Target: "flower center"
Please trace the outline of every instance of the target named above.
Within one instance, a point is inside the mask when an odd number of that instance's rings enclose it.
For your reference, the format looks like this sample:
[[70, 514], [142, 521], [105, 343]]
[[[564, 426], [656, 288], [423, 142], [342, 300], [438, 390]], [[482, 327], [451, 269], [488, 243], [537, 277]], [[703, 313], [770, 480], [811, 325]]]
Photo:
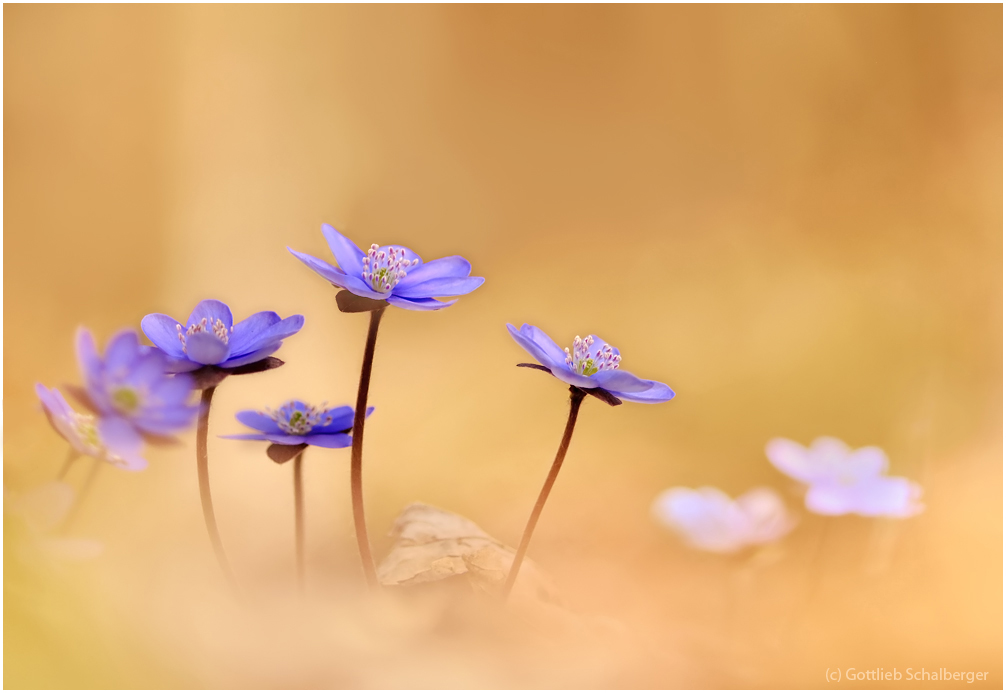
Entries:
[[282, 431], [289, 435], [304, 435], [310, 432], [314, 427], [319, 425], [323, 426], [331, 423], [332, 418], [326, 414], [327, 410], [327, 402], [323, 402], [319, 407], [292, 401], [285, 404], [275, 411], [266, 408], [265, 414], [274, 420]]
[[97, 450], [101, 448], [101, 442], [97, 430], [94, 416], [90, 415], [81, 414], [74, 412], [72, 415], [72, 426], [83, 444], [89, 448]]
[[578, 374], [590, 376], [600, 371], [618, 369], [621, 356], [615, 353], [610, 345], [605, 345], [596, 349], [593, 348], [594, 340], [592, 336], [582, 339], [577, 335], [574, 340], [572, 354], [569, 348], [565, 349], [566, 356], [565, 361], [568, 368]]
[[197, 323], [191, 326], [183, 333], [183, 329], [180, 324], [176, 324], [177, 335], [182, 347], [183, 353], [187, 353], [187, 349], [186, 336], [191, 336], [198, 333], [211, 333], [225, 345], [229, 343], [229, 334], [233, 332], [233, 326], [228, 330], [227, 326], [218, 317], [211, 325], [208, 321], [208, 318], [204, 317]]
[[363, 267], [362, 278], [369, 283], [376, 292], [387, 292], [392, 290], [400, 280], [407, 276], [408, 269], [419, 264], [418, 258], [410, 261], [406, 258], [406, 252], [404, 248], [389, 247], [388, 251], [380, 250], [378, 244], [373, 244], [362, 261]]
[[121, 387], [112, 392], [112, 400], [115, 407], [123, 413], [130, 414], [136, 411], [140, 404], [140, 397], [136, 390], [128, 387]]

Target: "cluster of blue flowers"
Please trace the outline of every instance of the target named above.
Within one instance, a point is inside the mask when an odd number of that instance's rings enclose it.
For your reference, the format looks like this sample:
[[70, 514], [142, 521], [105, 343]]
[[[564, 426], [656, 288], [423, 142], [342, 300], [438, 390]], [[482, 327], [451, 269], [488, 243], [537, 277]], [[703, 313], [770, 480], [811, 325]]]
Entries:
[[[87, 412], [74, 410], [58, 389], [37, 385], [36, 391], [53, 429], [69, 443], [73, 455], [87, 456], [133, 472], [147, 467], [143, 445], [163, 443], [198, 422], [196, 445], [201, 495], [209, 534], [225, 574], [231, 576], [213, 514], [206, 447], [209, 410], [214, 390], [228, 377], [265, 371], [284, 365], [274, 354], [305, 325], [303, 315], [284, 318], [271, 311], [258, 312], [235, 324], [230, 308], [219, 300], [200, 301], [184, 323], [160, 312], [144, 316], [139, 325], [152, 345], [142, 345], [135, 329], [123, 330], [110, 339], [102, 356], [91, 333], [81, 327], [75, 342], [84, 386], [66, 388]], [[371, 314], [356, 406], [318, 407], [292, 398], [275, 409], [239, 411], [236, 420], [256, 432], [221, 436], [230, 439], [268, 442], [267, 455], [279, 464], [295, 458], [298, 556], [303, 538], [300, 467], [303, 451], [309, 446], [352, 449], [351, 486], [357, 537], [365, 574], [373, 586], [377, 582], [363, 513], [362, 468], [364, 421], [375, 409], [367, 405], [370, 377], [380, 318], [388, 306], [419, 311], [443, 310], [482, 285], [485, 279], [471, 276], [471, 264], [460, 255], [425, 262], [408, 247], [371, 245], [366, 252], [327, 223], [321, 229], [338, 265], [289, 249], [294, 256], [339, 290], [337, 302], [341, 312]], [[569, 446], [581, 403], [588, 394], [608, 404], [667, 402], [676, 394], [665, 383], [639, 378], [623, 368], [621, 351], [596, 335], [576, 336], [570, 348], [562, 348], [535, 325], [505, 325], [511, 336], [536, 362], [517, 365], [547, 372], [570, 388], [570, 414], [556, 458], [532, 512], [504, 588], [504, 596], [511, 589], [537, 521]], [[851, 453], [838, 442], [822, 438], [808, 451], [789, 441], [778, 440], [769, 445], [769, 457], [782, 471], [808, 484], [807, 507], [817, 512], [908, 516], [918, 511], [918, 487], [903, 479], [885, 477], [886, 456], [872, 448]], [[734, 501], [717, 489], [672, 489], [661, 496], [654, 508], [658, 518], [683, 533], [693, 545], [715, 551], [728, 551], [777, 539], [791, 529], [794, 522], [771, 489], [758, 489]], [[201, 403], [193, 402], [196, 391], [201, 392]]]

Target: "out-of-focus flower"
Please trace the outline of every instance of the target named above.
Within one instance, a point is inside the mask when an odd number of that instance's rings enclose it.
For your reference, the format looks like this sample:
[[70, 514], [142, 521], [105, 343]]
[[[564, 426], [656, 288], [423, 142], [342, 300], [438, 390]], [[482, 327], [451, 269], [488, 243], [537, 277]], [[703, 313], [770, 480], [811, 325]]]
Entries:
[[166, 363], [164, 355], [157, 350], [140, 345], [136, 331], [122, 330], [109, 341], [103, 358], [99, 355], [92, 334], [82, 327], [77, 334], [77, 355], [85, 382], [87, 405], [98, 415], [97, 432], [106, 446], [120, 456], [138, 454], [144, 439], [171, 435], [192, 426], [199, 407], [187, 404], [194, 384], [186, 374], [170, 375], [165, 373]]
[[358, 296], [411, 310], [436, 310], [450, 306], [458, 300], [438, 301], [437, 298], [466, 295], [483, 284], [484, 278], [470, 276], [471, 264], [461, 256], [449, 256], [425, 263], [410, 249], [400, 246], [380, 246], [373, 244], [366, 253], [330, 225], [323, 224], [322, 231], [338, 264], [338, 268], [318, 258], [289, 249], [292, 254], [329, 282]]
[[215, 300], [203, 300], [195, 308], [184, 325], [167, 315], [156, 313], [145, 316], [141, 322], [142, 330], [155, 346], [166, 355], [168, 372], [188, 372], [207, 366], [215, 366], [222, 369], [232, 369], [250, 365], [265, 359], [280, 348], [284, 339], [298, 332], [304, 325], [304, 316], [296, 315], [283, 319], [275, 312], [265, 311], [257, 313], [234, 325], [231, 311], [225, 303]]
[[925, 507], [920, 501], [922, 490], [920, 485], [905, 478], [886, 476], [889, 461], [883, 450], [873, 446], [852, 450], [843, 441], [830, 437], [819, 437], [807, 448], [791, 440], [780, 438], [773, 439], [766, 445], [766, 454], [771, 463], [783, 473], [808, 486], [804, 503], [811, 512], [824, 515], [860, 514], [864, 516], [909, 517], [922, 511]]
[[28, 540], [24, 547], [27, 558], [34, 549], [47, 558], [66, 560], [85, 560], [98, 556], [103, 550], [102, 543], [90, 539], [56, 536], [56, 532], [60, 529], [74, 504], [75, 492], [71, 486], [62, 481], [52, 481], [21, 494], [12, 494], [4, 487], [4, 513], [25, 527]]
[[710, 487], [695, 489], [676, 487], [662, 492], [653, 503], [652, 512], [657, 521], [675, 531], [690, 545], [706, 551], [730, 554], [746, 547], [773, 542], [788, 534], [795, 525], [795, 521], [776, 492], [768, 488], [756, 488], [734, 499], [718, 489]]
[[36, 391], [49, 423], [58, 434], [67, 441], [76, 452], [82, 455], [103, 460], [120, 468], [132, 471], [139, 471], [147, 467], [147, 461], [139, 456], [139, 450], [132, 448], [116, 449], [100, 436], [101, 421], [93, 415], [76, 412], [56, 388], [50, 389], [39, 383], [36, 386]]
[[[260, 433], [225, 435], [219, 437], [229, 439], [266, 441], [283, 446], [305, 446], [309, 445], [328, 448], [350, 447], [352, 440], [351, 433], [355, 409], [348, 405], [327, 409], [324, 403], [317, 407], [298, 400], [290, 400], [276, 410], [267, 409], [263, 411], [245, 410], [237, 413], [236, 418], [243, 424]], [[373, 412], [374, 407], [368, 407], [367, 417]]]
[[[572, 351], [568, 348], [563, 350], [539, 328], [524, 323], [519, 330], [509, 323], [507, 328], [514, 340], [541, 364], [541, 370], [546, 370], [565, 383], [593, 394], [598, 390], [609, 393], [618, 399], [644, 403], [658, 403], [670, 400], [676, 394], [664, 383], [642, 379], [620, 368], [621, 357], [619, 350], [593, 334], [583, 339], [578, 336], [574, 339]], [[519, 364], [536, 367], [532, 364]]]

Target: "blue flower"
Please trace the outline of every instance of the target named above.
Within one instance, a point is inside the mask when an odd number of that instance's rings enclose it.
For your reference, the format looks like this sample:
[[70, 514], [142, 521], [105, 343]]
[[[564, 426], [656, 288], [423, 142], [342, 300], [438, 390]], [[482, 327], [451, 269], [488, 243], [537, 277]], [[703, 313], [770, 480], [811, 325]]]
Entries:
[[[98, 419], [94, 415], [77, 413], [69, 404], [57, 388], [50, 389], [39, 383], [35, 389], [50, 425], [79, 454], [108, 462], [118, 467], [131, 471], [139, 471], [147, 467], [147, 461], [140, 456], [138, 447], [127, 446], [121, 449], [109, 444], [101, 434], [101, 430], [107, 426], [104, 419]], [[115, 438], [115, 442], [121, 443], [121, 439]]]
[[734, 500], [717, 488], [703, 487], [696, 490], [676, 486], [665, 491], [657, 497], [652, 507], [653, 517], [679, 534], [691, 545], [702, 550], [720, 553], [731, 553], [747, 547], [776, 541], [790, 532], [796, 522], [777, 493], [771, 489], [763, 487], [752, 489]]
[[322, 231], [340, 267], [335, 267], [324, 261], [288, 248], [301, 261], [332, 284], [359, 296], [411, 310], [437, 310], [451, 305], [458, 300], [439, 301], [435, 298], [465, 295], [483, 285], [484, 277], [470, 277], [471, 264], [461, 256], [450, 256], [424, 263], [412, 250], [399, 246], [379, 246], [375, 244], [365, 253], [329, 224], [323, 224]]
[[[229, 439], [266, 441], [285, 446], [299, 446], [310, 445], [328, 448], [341, 448], [351, 446], [354, 409], [347, 405], [326, 410], [324, 402], [319, 408], [297, 400], [290, 400], [274, 411], [267, 408], [264, 412], [249, 410], [240, 411], [236, 415], [237, 421], [261, 433], [220, 436]], [[373, 412], [374, 407], [368, 407], [367, 417]]]
[[852, 450], [842, 440], [825, 436], [816, 439], [806, 448], [792, 440], [778, 438], [770, 440], [766, 447], [766, 454], [770, 461], [778, 470], [807, 486], [804, 502], [808, 510], [817, 514], [831, 516], [854, 514], [870, 517], [907, 518], [922, 512], [925, 506], [920, 501], [923, 491], [919, 484], [903, 477], [893, 477], [886, 474], [889, 464], [887, 456], [882, 449], [872, 446]]
[[265, 359], [280, 348], [284, 339], [298, 332], [304, 325], [304, 316], [296, 315], [283, 319], [272, 311], [259, 312], [234, 325], [231, 311], [225, 303], [215, 300], [204, 300], [197, 305], [183, 328], [182, 324], [169, 316], [157, 313], [146, 315], [141, 322], [141, 329], [156, 347], [168, 357], [169, 372], [190, 372], [208, 365], [223, 369], [233, 369], [250, 365]]
[[574, 387], [598, 396], [598, 391], [606, 393], [620, 400], [644, 403], [658, 403], [670, 400], [676, 394], [664, 383], [641, 379], [630, 373], [620, 369], [621, 356], [619, 350], [593, 334], [582, 340], [578, 335], [574, 340], [572, 353], [569, 349], [560, 349], [556, 343], [537, 327], [525, 324], [519, 329], [507, 323], [507, 328], [514, 340], [538, 361], [540, 367], [533, 364], [520, 364], [548, 371], [557, 378]]
[[124, 330], [112, 337], [106, 348], [104, 359], [99, 355], [92, 334], [82, 327], [77, 334], [77, 355], [85, 383], [85, 391], [82, 397], [99, 418], [98, 432], [107, 447], [120, 455], [126, 451], [139, 451], [144, 437], [156, 438], [173, 434], [191, 426], [199, 408], [188, 404], [194, 381], [187, 375], [168, 375], [165, 371], [167, 364], [165, 357], [160, 351], [140, 344], [137, 333], [132, 330]]

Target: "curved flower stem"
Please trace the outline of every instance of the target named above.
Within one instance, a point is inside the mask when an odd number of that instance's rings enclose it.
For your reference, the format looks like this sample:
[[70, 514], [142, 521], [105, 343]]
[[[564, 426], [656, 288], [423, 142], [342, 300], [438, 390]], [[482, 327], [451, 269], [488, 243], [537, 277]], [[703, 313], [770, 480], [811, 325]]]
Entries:
[[103, 463], [100, 459], [94, 458], [92, 466], [77, 496], [74, 504], [64, 520], [62, 527], [62, 531], [67, 532], [76, 518], [80, 508], [88, 494]]
[[578, 388], [570, 387], [570, 411], [564, 432], [555, 459], [532, 511], [505, 583], [503, 588], [502, 597], [506, 601], [512, 589], [528, 547], [532, 535], [538, 520], [551, 489], [554, 484], [569, 446], [577, 418], [578, 412], [586, 393]]
[[233, 590], [237, 593], [237, 586], [220, 538], [215, 517], [209, 482], [207, 446], [208, 423], [211, 403], [216, 387], [214, 386], [203, 389], [197, 426], [196, 446], [197, 468], [200, 494], [205, 523], [217, 560], [226, 579]]
[[57, 480], [63, 480], [76, 460], [80, 455], [77, 450], [71, 447], [66, 458], [66, 459], [57, 476]]
[[298, 586], [301, 593], [305, 591], [305, 579], [304, 530], [303, 476], [302, 472], [303, 450], [294, 458], [294, 492], [295, 514], [295, 540]]
[[351, 489], [354, 523], [359, 550], [367, 582], [370, 588], [376, 589], [378, 585], [376, 570], [370, 548], [365, 521], [362, 486], [362, 460], [363, 438], [370, 381], [379, 324], [387, 306], [383, 306], [370, 312], [370, 320], [361, 373], [352, 431], [351, 478]]

